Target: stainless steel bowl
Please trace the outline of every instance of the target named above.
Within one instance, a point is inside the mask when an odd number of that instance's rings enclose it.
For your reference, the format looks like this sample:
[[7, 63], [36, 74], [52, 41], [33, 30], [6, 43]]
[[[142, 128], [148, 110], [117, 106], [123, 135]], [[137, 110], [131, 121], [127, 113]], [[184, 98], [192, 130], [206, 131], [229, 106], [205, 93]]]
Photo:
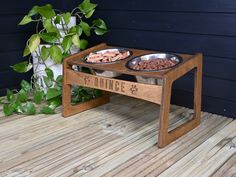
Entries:
[[[139, 72], [157, 72], [169, 69], [177, 65], [182, 62], [182, 58], [179, 56], [174, 54], [166, 53], [155, 53], [153, 54], [149, 54], [141, 56], [134, 58], [127, 62], [127, 67], [132, 70]], [[171, 60], [176, 62], [177, 63], [173, 66], [167, 68], [156, 70], [137, 70], [132, 67], [137, 63], [141, 61], [148, 60], [154, 60], [156, 59]], [[136, 76], [137, 83], [138, 82], [148, 84], [158, 85], [162, 85], [163, 81], [162, 79], [151, 78], [147, 77], [140, 76]]]
[[122, 74], [120, 73], [111, 71], [107, 71], [99, 70], [91, 69], [93, 73], [94, 72], [97, 76], [107, 77], [111, 78], [120, 76]]
[[[107, 65], [118, 62], [127, 58], [131, 56], [132, 54], [133, 53], [129, 50], [124, 48], [109, 48], [111, 49], [107, 49], [96, 51], [93, 52], [96, 53], [104, 53], [108, 51], [113, 51], [126, 52], [126, 51], [128, 52], [128, 56], [127, 57], [120, 60], [109, 62], [103, 62], [97, 63], [87, 62], [86, 59], [88, 56], [86, 56], [83, 60], [84, 62], [92, 64], [100, 64], [98, 65], [104, 64], [102, 65], [107, 64]], [[101, 70], [91, 69], [91, 71], [95, 73], [95, 74], [99, 76], [108, 77], [112, 78], [113, 77], [117, 77], [121, 75], [121, 74], [116, 72], [110, 71], [105, 71]]]
[[[165, 70], [171, 68], [175, 66], [181, 62], [182, 62], [182, 58], [179, 56], [174, 54], [164, 53], [155, 53], [153, 54], [149, 54], [137, 57], [132, 59], [127, 62], [127, 67], [132, 70], [134, 70], [138, 72], [149, 71], [153, 72], [154, 71], [160, 71]], [[141, 61], [155, 60], [156, 59], [168, 60], [175, 61], [176, 63], [175, 65], [170, 67], [157, 70], [146, 70], [148, 69], [141, 70], [137, 70], [133, 68], [135, 64]]]

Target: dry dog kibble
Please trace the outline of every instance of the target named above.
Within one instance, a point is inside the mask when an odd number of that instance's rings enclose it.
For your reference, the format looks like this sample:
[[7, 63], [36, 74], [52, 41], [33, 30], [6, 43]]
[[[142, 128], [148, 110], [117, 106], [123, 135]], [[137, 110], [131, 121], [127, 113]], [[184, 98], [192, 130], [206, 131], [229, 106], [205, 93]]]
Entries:
[[136, 70], [159, 70], [166, 69], [173, 66], [177, 64], [177, 62], [172, 60], [162, 59], [157, 58], [155, 59], [147, 60], [143, 60], [138, 62], [134, 64], [132, 68]]

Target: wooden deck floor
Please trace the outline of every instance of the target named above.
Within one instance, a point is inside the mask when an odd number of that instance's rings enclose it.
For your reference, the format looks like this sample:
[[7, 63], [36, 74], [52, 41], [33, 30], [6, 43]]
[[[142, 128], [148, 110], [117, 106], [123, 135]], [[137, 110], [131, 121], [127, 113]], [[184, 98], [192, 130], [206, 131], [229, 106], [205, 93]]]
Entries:
[[[220, 116], [207, 113], [202, 113], [202, 121], [201, 125], [186, 135], [164, 148], [160, 149], [155, 146], [157, 142], [158, 122], [158, 117], [159, 107], [153, 104], [143, 101], [122, 96], [114, 96], [109, 104], [78, 114], [67, 119], [62, 118], [60, 114], [48, 116], [41, 115], [37, 116], [17, 116], [6, 118], [0, 112], [0, 176], [15, 177], [44, 177], [49, 176], [54, 177], [81, 176], [92, 177], [103, 176], [128, 177], [135, 176], [139, 177], [146, 176], [179, 177], [212, 176], [216, 177], [229, 176], [236, 176], [236, 120]], [[188, 109], [172, 105], [170, 117], [170, 129], [178, 125], [187, 120], [192, 113], [192, 111]]]

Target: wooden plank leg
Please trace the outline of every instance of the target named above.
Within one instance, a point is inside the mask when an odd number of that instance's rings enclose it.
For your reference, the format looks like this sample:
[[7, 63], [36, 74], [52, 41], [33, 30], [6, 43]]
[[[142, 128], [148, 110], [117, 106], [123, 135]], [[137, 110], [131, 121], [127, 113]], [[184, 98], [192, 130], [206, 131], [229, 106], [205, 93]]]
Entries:
[[159, 147], [163, 147], [167, 145], [169, 143], [168, 140], [168, 134], [169, 116], [170, 104], [171, 94], [171, 90], [172, 84], [169, 80], [165, 78], [164, 81], [163, 86], [162, 97], [162, 101], [160, 105], [160, 117], [159, 132], [158, 145]]
[[63, 108], [62, 109], [62, 113], [63, 117], [65, 117], [69, 115], [70, 113], [69, 109], [70, 111], [71, 102], [71, 85], [67, 84], [63, 84], [63, 89], [62, 100], [62, 104]]
[[194, 74], [194, 114], [192, 119], [181, 125], [173, 130], [169, 132], [168, 131], [169, 119], [170, 101], [171, 95], [172, 81], [171, 81], [167, 79], [164, 80], [162, 101], [160, 111], [160, 128], [159, 133], [158, 146], [162, 148], [178, 138], [179, 137], [185, 134], [196, 127], [200, 124], [201, 114], [201, 97], [202, 77], [202, 65], [201, 61], [200, 61], [195, 69]]

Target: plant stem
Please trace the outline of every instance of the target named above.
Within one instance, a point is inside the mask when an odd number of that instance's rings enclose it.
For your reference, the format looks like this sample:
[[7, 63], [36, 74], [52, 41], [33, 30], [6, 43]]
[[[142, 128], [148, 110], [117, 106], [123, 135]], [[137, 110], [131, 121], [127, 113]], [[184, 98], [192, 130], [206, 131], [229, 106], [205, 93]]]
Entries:
[[[47, 69], [47, 65], [46, 64], [41, 58], [37, 51], [34, 52], [36, 53], [38, 60], [38, 64], [40, 59], [41, 59], [42, 63], [43, 64], [44, 64]], [[39, 50], [40, 50], [40, 49], [39, 48]], [[40, 52], [41, 54], [41, 51]]]
[[74, 8], [71, 12], [71, 14], [73, 14], [75, 10], [79, 9], [79, 7]]
[[54, 11], [56, 11], [60, 13], [61, 13], [63, 12], [59, 9], [54, 9]]
[[75, 13], [76, 17], [77, 15], [79, 19], [80, 22], [83, 17], [83, 13], [81, 16], [80, 13], [76, 12], [78, 13]]
[[[61, 18], [63, 19], [61, 22], [62, 28], [66, 36], [69, 32], [69, 29], [67, 24], [62, 22], [64, 21], [63, 20], [65, 19]], [[65, 28], [65, 26], [66, 26], [66, 27]]]

